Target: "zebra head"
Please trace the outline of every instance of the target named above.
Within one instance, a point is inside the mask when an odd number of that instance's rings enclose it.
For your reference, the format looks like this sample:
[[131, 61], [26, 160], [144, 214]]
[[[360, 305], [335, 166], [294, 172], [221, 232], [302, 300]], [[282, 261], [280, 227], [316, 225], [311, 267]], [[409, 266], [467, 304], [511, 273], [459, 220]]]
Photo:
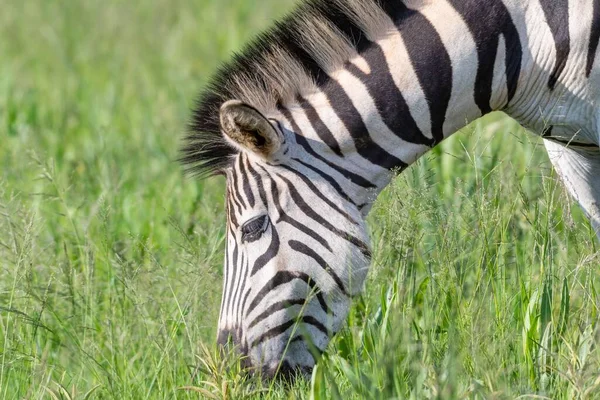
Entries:
[[226, 207], [227, 211], [226, 246], [223, 294], [218, 329], [218, 343], [224, 344], [233, 342], [245, 357], [245, 364], [267, 376], [278, 374], [310, 373], [319, 354], [324, 351], [330, 339], [341, 327], [346, 317], [352, 297], [362, 289], [369, 263], [368, 237], [363, 216], [359, 209], [332, 180], [306, 161], [292, 128], [284, 118], [269, 119], [255, 108], [239, 101], [227, 101], [220, 109], [220, 123], [223, 136], [237, 151], [225, 172], [227, 179]]

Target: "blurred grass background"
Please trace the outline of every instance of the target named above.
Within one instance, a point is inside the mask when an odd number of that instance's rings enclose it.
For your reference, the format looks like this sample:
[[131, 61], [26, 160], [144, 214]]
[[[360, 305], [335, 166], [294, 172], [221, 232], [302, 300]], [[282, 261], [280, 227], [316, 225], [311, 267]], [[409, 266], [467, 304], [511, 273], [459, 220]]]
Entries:
[[479, 398], [594, 398], [599, 396], [598, 303], [598, 245], [583, 214], [558, 185], [539, 140], [524, 133], [514, 122], [497, 113], [473, 124], [422, 159], [383, 193], [370, 217], [375, 259], [365, 295], [354, 305], [346, 330], [337, 337], [311, 379], [288, 388], [241, 377], [233, 359], [220, 359], [213, 349], [221, 287], [224, 223], [222, 178], [200, 182], [184, 177], [176, 160], [179, 141], [195, 97], [216, 67], [255, 34], [292, 7], [293, 0], [252, 2], [241, 0], [75, 1], [3, 0], [0, 16], [0, 317], [0, 394], [3, 399], [64, 398], [140, 399], [147, 398]]

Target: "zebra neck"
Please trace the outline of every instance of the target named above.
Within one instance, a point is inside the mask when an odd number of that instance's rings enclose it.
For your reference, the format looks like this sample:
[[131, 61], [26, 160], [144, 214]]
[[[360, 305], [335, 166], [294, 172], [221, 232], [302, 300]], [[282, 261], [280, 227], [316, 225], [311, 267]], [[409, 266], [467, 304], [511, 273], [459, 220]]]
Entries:
[[[311, 165], [319, 164], [322, 171], [335, 181], [366, 214], [378, 194], [391, 180], [395, 172], [401, 172], [434, 146], [473, 120], [491, 111], [505, 107], [515, 94], [516, 81], [521, 69], [521, 51], [516, 31], [508, 13], [500, 0], [487, 3], [495, 3], [495, 14], [485, 15], [488, 11], [474, 1], [453, 0], [432, 3], [417, 10], [408, 9], [401, 1], [381, 2], [387, 14], [388, 33], [381, 39], [359, 44], [359, 52], [342, 68], [327, 72], [328, 78], [319, 88], [318, 92], [304, 97], [294, 106], [287, 108], [286, 117], [292, 124], [291, 128], [296, 134], [296, 141], [304, 151], [303, 163]], [[461, 17], [461, 8], [469, 8], [468, 18]], [[479, 25], [486, 21], [486, 28]]]

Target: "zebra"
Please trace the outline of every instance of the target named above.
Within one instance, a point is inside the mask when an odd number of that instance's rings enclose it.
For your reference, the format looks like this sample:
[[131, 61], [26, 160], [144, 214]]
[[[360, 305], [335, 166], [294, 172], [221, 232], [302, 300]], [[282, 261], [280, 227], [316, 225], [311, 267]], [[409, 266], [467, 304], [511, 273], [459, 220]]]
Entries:
[[533, 133], [541, 136], [557, 174], [588, 216], [595, 231], [600, 232], [599, 78], [600, 0], [305, 0], [290, 14], [260, 35], [219, 70], [199, 99], [184, 139], [181, 158], [188, 172], [201, 176], [222, 175], [226, 177], [226, 242], [223, 291], [218, 327], [218, 344], [234, 343], [244, 357], [246, 367], [267, 377], [309, 375], [332, 337], [343, 327], [352, 299], [362, 291], [372, 255], [365, 220], [379, 192], [418, 158], [468, 123], [493, 111], [503, 111]]

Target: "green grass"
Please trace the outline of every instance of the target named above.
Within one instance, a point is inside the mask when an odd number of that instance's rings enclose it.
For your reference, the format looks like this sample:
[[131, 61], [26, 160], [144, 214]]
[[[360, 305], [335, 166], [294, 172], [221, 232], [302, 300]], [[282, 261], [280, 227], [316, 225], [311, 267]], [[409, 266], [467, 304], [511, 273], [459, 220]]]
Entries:
[[224, 226], [222, 178], [198, 182], [184, 177], [176, 161], [179, 140], [195, 97], [213, 70], [254, 34], [291, 7], [292, 1], [203, 0], [105, 1], [4, 0], [0, 16], [0, 321], [0, 399], [31, 399], [260, 398], [516, 398], [600, 398], [598, 338], [598, 245], [583, 214], [558, 185], [539, 141], [502, 116], [495, 114], [465, 129], [397, 179], [380, 197], [369, 219], [374, 245], [374, 262], [364, 296], [355, 303], [346, 329], [335, 339], [310, 381], [288, 387], [241, 377], [236, 358], [215, 356], [214, 339], [220, 297]]

